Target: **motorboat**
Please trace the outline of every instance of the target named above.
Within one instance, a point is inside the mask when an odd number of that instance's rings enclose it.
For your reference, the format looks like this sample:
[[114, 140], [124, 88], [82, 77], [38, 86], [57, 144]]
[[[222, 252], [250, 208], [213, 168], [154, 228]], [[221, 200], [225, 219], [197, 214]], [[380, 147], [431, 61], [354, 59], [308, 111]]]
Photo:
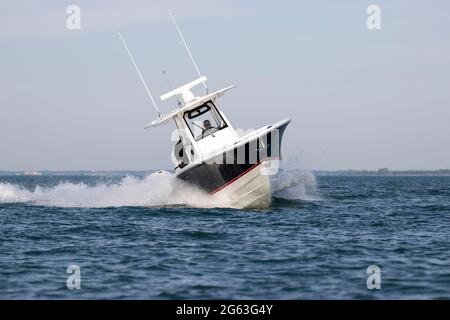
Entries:
[[[280, 166], [281, 154], [281, 144], [284, 132], [291, 120], [287, 118], [240, 136], [219, 106], [218, 100], [236, 85], [210, 92], [206, 85], [207, 77], [201, 74], [185, 40], [171, 12], [169, 11], [174, 23], [199, 76], [197, 79], [170, 91], [160, 97], [161, 102], [173, 97], [177, 102], [177, 106], [170, 112], [162, 114], [156, 104], [121, 34], [119, 35], [145, 87], [158, 114], [157, 119], [150, 123], [146, 128], [171, 123], [175, 125], [176, 139], [173, 150], [174, 174], [176, 178], [196, 187], [210, 195], [211, 200], [235, 208], [266, 208], [270, 206], [272, 197], [271, 182], [275, 178]], [[204, 88], [206, 93], [199, 95], [194, 95], [193, 88], [201, 84]]]
[[271, 181], [278, 171], [281, 157], [281, 145], [283, 134], [291, 119], [285, 119], [251, 132], [240, 137], [219, 106], [218, 99], [235, 86], [231, 86], [200, 96], [195, 96], [190, 89], [208, 79], [204, 76], [161, 96], [162, 101], [178, 95], [180, 106], [168, 113], [159, 117], [147, 126], [152, 127], [173, 122], [177, 130], [178, 140], [174, 147], [175, 171], [175, 177], [199, 188], [215, 198], [236, 208], [265, 208], [271, 205]]

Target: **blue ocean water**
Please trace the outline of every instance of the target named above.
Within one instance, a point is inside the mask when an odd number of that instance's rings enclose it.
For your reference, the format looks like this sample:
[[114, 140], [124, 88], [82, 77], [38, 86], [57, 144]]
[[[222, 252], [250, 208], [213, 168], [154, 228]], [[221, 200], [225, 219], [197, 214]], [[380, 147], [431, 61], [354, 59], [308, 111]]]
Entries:
[[[450, 298], [450, 177], [346, 176], [314, 176], [310, 173], [290, 172], [280, 180], [272, 208], [264, 210], [239, 210], [224, 208], [208, 208], [196, 194], [179, 190], [168, 199], [169, 183], [162, 178], [109, 176], [0, 176], [0, 299], [369, 299]], [[381, 270], [381, 290], [368, 290], [366, 283], [368, 265], [378, 265]], [[81, 289], [69, 290], [66, 285], [68, 265], [78, 265], [81, 271]], [[194, 208], [195, 203], [205, 208]]]

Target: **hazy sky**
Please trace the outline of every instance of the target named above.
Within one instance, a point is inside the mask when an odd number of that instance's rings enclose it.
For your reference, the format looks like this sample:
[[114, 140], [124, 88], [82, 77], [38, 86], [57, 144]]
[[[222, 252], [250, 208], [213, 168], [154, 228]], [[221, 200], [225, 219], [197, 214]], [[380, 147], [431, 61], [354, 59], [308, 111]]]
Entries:
[[[293, 119], [285, 134], [283, 152], [285, 156], [300, 156], [300, 167], [307, 169], [376, 169], [384, 166], [393, 169], [450, 169], [450, 1], [377, 0], [309, 1], [184, 1], [98, 1], [0, 0], [0, 170], [152, 169], [170, 168], [171, 125], [144, 130], [143, 126], [155, 118], [153, 107], [117, 35], [121, 31], [155, 98], [169, 90], [161, 71], [166, 69], [173, 86], [179, 86], [197, 77], [167, 12], [168, 7], [174, 12], [202, 72], [209, 77], [208, 86], [213, 90], [233, 84], [239, 85], [220, 100], [223, 110], [236, 128], [255, 129], [286, 117]], [[366, 28], [367, 6], [375, 4], [381, 8], [381, 30], [371, 31]], [[66, 29], [67, 5], [78, 4], [81, 9], [81, 30]], [[173, 101], [158, 103], [165, 112], [174, 107]]]

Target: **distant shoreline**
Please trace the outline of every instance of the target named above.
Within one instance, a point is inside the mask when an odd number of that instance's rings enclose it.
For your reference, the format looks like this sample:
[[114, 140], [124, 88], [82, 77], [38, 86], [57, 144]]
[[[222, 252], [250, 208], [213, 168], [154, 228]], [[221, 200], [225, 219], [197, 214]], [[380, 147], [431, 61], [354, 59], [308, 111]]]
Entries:
[[312, 170], [313, 173], [319, 176], [381, 176], [450, 176], [450, 169], [443, 169], [441, 170], [380, 170], [338, 170], [334, 171], [320, 170]]
[[[318, 176], [450, 176], [450, 169], [432, 170], [391, 170], [385, 168], [377, 170], [354, 170], [350, 169], [346, 170], [304, 170], [309, 171]], [[76, 175], [81, 176], [100, 176], [123, 175], [127, 175], [142, 176], [159, 170], [72, 170], [62, 171], [42, 170], [30, 172], [31, 171], [4, 171], [0, 170], [0, 176], [54, 176], [65, 175], [72, 176]]]

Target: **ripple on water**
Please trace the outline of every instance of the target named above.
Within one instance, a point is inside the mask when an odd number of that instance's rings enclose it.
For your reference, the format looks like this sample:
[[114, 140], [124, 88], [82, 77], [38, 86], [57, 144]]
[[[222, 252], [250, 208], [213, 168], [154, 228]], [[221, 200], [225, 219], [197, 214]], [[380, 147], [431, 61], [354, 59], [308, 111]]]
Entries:
[[[25, 201], [0, 201], [0, 288], [0, 298], [53, 299], [91, 298], [102, 299], [205, 299], [209, 298], [224, 299], [309, 299], [450, 298], [450, 196], [450, 177], [347, 177], [319, 176], [316, 180], [305, 174], [306, 182], [296, 179], [295, 189], [302, 193], [298, 199], [292, 199], [293, 193], [289, 192], [289, 199], [275, 197], [271, 209], [247, 211], [221, 208], [212, 209], [174, 206], [150, 207], [135, 205], [139, 199], [131, 197], [126, 206], [68, 207], [61, 190], [79, 191], [78, 195], [96, 203], [84, 188], [96, 185], [96, 178], [64, 177], [66, 188], [54, 189], [60, 183], [61, 177], [39, 177], [42, 181], [29, 181], [24, 178], [1, 178], [0, 182], [10, 198], [13, 190]], [[80, 265], [83, 289], [78, 292], [66, 290], [66, 267], [71, 264]], [[382, 272], [382, 290], [374, 292], [366, 289], [367, 267], [372, 264], [380, 265]], [[126, 188], [147, 188], [137, 180], [129, 179], [107, 191], [127, 196]], [[31, 193], [37, 184], [45, 185], [60, 205], [44, 205], [42, 193]], [[98, 185], [94, 191], [96, 196], [104, 196]], [[106, 187], [109, 182], [104, 179], [100, 182]], [[86, 187], [74, 186], [82, 182]], [[112, 199], [122, 204], [123, 199]], [[71, 195], [69, 201], [77, 200]]]

